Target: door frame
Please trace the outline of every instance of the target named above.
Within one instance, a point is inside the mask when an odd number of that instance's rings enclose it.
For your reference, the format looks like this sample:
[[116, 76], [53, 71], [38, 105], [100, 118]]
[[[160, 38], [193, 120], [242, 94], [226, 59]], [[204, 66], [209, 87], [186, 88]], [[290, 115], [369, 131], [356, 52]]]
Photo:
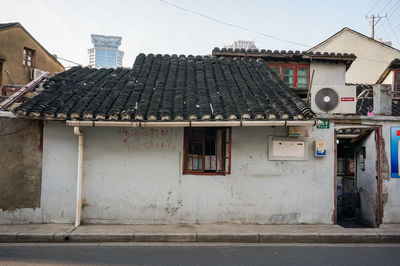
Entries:
[[[369, 128], [374, 130], [375, 138], [375, 143], [377, 156], [376, 167], [377, 190], [376, 199], [376, 212], [375, 216], [377, 229], [382, 223], [383, 217], [382, 187], [382, 171], [381, 167], [382, 149], [383, 142], [382, 139], [382, 125], [365, 125], [357, 124], [359, 125], [343, 124], [338, 124], [338, 126], [345, 126], [351, 128]], [[338, 220], [337, 205], [337, 144], [337, 138], [338, 140], [336, 128], [337, 124], [335, 122], [334, 135], [334, 204], [333, 223], [337, 225]]]

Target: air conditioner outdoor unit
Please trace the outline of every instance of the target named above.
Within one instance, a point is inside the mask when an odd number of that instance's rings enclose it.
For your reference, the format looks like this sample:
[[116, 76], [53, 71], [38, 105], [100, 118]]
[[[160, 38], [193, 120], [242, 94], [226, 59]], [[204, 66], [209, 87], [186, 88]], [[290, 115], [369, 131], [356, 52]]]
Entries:
[[357, 97], [356, 94], [356, 86], [348, 86], [326, 85], [316, 85], [311, 87], [311, 108], [313, 112], [319, 114], [323, 113], [336, 114], [355, 114], [356, 112]]
[[38, 69], [33, 68], [32, 70], [31, 68], [31, 72], [30, 79], [33, 80], [35, 79], [41, 75], [46, 72], [47, 71], [45, 71]]

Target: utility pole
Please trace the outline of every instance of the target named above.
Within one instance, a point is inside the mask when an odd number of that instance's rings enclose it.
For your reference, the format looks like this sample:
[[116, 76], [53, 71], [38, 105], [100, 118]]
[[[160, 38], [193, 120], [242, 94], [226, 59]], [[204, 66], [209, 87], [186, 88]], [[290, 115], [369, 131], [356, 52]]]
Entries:
[[[368, 20], [371, 19], [371, 27], [372, 25], [371, 34], [371, 38], [374, 39], [375, 33], [375, 25], [382, 19], [380, 18], [384, 18], [388, 16], [387, 15], [386, 13], [385, 16], [379, 16], [381, 15], [374, 16], [376, 15], [371, 15], [371, 17], [366, 16], [366, 17]], [[375, 19], [379, 19], [376, 21], [375, 23]]]

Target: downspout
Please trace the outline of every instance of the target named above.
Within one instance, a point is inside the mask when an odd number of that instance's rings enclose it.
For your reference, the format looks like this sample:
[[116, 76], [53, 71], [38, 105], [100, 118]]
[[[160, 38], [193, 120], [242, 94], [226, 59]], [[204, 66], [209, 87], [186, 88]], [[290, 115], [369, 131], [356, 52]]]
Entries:
[[83, 153], [84, 149], [83, 144], [83, 132], [78, 128], [80, 127], [75, 126], [74, 129], [74, 134], [78, 136], [79, 141], [78, 148], [78, 160], [77, 181], [77, 194], [76, 209], [75, 228], [79, 226], [81, 222], [82, 206], [82, 186], [83, 166]]

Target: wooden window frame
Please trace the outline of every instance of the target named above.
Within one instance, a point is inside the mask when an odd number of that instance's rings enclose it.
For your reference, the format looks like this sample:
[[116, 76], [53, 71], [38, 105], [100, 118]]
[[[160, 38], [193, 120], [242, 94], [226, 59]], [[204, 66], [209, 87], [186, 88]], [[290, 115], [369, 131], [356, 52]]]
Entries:
[[[214, 172], [205, 172], [205, 140], [206, 136], [205, 132], [208, 127], [197, 128], [187, 127], [184, 130], [184, 155], [183, 170], [183, 174], [188, 175], [226, 175], [231, 173], [231, 154], [232, 132], [232, 127], [219, 127], [215, 129], [223, 129], [223, 133], [222, 138], [223, 140], [221, 144], [222, 146], [222, 152], [221, 169], [225, 169], [224, 171]], [[202, 171], [196, 171], [188, 169], [189, 151], [189, 139], [190, 133], [192, 129], [198, 129], [196, 130], [202, 129], [204, 130], [202, 142], [203, 147], [202, 164]], [[227, 159], [229, 164], [226, 169], [226, 163]], [[226, 149], [228, 145], [228, 151]], [[228, 136], [228, 141], [226, 140]]]
[[[309, 87], [310, 77], [310, 66], [306, 64], [285, 63], [268, 63], [268, 65], [272, 68], [280, 67], [280, 79], [283, 80], [283, 68], [293, 68], [294, 73], [293, 74], [293, 88], [296, 89], [307, 89], [308, 85]], [[297, 87], [298, 79], [297, 81], [298, 75], [298, 68], [306, 68], [307, 70], [307, 87], [305, 88], [299, 88]]]
[[398, 90], [399, 92], [397, 85], [398, 78], [398, 74], [400, 74], [400, 70], [394, 70], [394, 79], [393, 94], [393, 98], [399, 99], [400, 97], [400, 95], [397, 95]]
[[[23, 61], [22, 59], [23, 65], [24, 65], [28, 67], [34, 68], [35, 66], [35, 61], [34, 63], [35, 57], [35, 50], [31, 49], [27, 47], [24, 47], [23, 52]], [[28, 59], [28, 52], [32, 53], [31, 54], [31, 59], [30, 61], [31, 65], [28, 65], [29, 60]]]
[[0, 91], [1, 89], [0, 94], [1, 97], [4, 93], [5, 94], [3, 89], [2, 86], [3, 79], [2, 81], [3, 75], [3, 61], [4, 60], [0, 59]]

